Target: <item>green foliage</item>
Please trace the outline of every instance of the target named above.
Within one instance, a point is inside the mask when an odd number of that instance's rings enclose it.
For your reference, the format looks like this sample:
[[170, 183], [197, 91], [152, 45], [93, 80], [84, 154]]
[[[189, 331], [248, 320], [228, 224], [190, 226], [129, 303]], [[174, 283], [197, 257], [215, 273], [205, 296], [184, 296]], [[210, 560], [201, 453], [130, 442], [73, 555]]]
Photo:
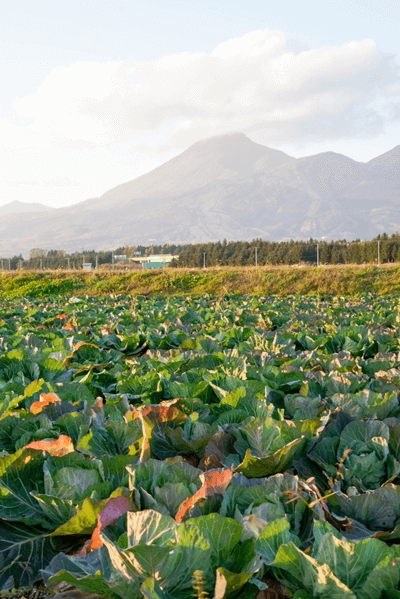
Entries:
[[[277, 579], [292, 597], [380, 599], [400, 593], [400, 558], [396, 544], [400, 535], [400, 426], [400, 333], [397, 296], [322, 297], [222, 296], [127, 296], [122, 294], [99, 300], [92, 296], [0, 298], [0, 588], [32, 584], [43, 576], [46, 582], [65, 581], [83, 590], [114, 598], [188, 599], [194, 597], [224, 599], [254, 598], [269, 580]], [[119, 497], [130, 506], [105, 519], [106, 505]], [[204, 272], [194, 284], [208, 285]], [[160, 275], [144, 273], [149, 282]]]

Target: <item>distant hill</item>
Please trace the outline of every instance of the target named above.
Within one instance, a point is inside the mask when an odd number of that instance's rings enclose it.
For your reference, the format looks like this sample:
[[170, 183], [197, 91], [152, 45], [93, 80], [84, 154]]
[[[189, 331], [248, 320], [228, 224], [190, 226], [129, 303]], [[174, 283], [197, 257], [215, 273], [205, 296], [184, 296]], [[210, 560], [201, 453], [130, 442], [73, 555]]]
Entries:
[[40, 203], [29, 203], [17, 201], [13, 201], [0, 207], [0, 216], [7, 214], [12, 214], [30, 212], [42, 212], [52, 210], [52, 208]]
[[261, 238], [272, 240], [317, 238], [338, 239], [371, 238], [379, 233], [400, 231], [400, 145], [365, 164], [331, 151], [297, 159], [284, 153], [253, 142], [240, 132], [199, 141], [179, 155], [149, 173], [114, 188], [99, 198], [90, 199], [66, 208], [44, 212], [4, 215], [0, 222], [0, 257], [21, 252], [25, 254], [34, 247], [74, 250], [83, 248], [102, 250], [124, 245], [204, 242], [220, 240], [247, 240]]

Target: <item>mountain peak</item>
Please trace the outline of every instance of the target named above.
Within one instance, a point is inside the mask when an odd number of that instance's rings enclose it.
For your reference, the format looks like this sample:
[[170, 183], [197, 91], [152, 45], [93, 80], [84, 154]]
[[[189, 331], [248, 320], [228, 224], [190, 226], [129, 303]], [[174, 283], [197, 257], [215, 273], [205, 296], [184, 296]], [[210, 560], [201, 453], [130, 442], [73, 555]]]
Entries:
[[242, 176], [247, 176], [264, 169], [277, 166], [295, 159], [281, 151], [273, 149], [255, 142], [250, 139], [242, 132], [233, 132], [208, 138], [195, 143], [179, 156], [188, 156], [198, 161], [212, 162], [217, 164], [222, 168]]
[[14, 200], [0, 207], [0, 215], [12, 214], [19, 213], [24, 213], [41, 212], [53, 210], [53, 208], [40, 203], [35, 203], [23, 202], [16, 200]]
[[222, 134], [205, 138], [196, 142], [189, 147], [186, 151], [196, 148], [204, 147], [209, 149], [212, 148], [219, 148], [224, 149], [227, 145], [232, 143], [236, 145], [245, 144], [256, 144], [253, 142], [242, 132], [232, 132], [230, 133]]
[[180, 154], [153, 170], [132, 181], [119, 186], [111, 190], [99, 199], [107, 203], [111, 200], [119, 202], [124, 202], [133, 198], [168, 197], [172, 195], [190, 193], [194, 190], [214, 184], [218, 181], [228, 181], [253, 175], [261, 170], [267, 169], [295, 159], [280, 151], [269, 148], [252, 141], [243, 133], [232, 133], [213, 137], [197, 142]]

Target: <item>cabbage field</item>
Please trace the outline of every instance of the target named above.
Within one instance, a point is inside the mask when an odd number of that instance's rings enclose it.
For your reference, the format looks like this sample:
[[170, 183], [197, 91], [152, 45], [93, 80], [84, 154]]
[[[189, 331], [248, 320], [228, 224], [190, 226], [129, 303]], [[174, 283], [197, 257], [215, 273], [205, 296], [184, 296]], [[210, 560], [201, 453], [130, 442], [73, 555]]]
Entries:
[[105, 298], [71, 297], [0, 299], [0, 590], [32, 586], [42, 580], [51, 589], [63, 581], [86, 592], [114, 599], [254, 599], [258, 597], [306, 599], [400, 599], [400, 298], [368, 295], [350, 298], [215, 296], [165, 298], [116, 295]]

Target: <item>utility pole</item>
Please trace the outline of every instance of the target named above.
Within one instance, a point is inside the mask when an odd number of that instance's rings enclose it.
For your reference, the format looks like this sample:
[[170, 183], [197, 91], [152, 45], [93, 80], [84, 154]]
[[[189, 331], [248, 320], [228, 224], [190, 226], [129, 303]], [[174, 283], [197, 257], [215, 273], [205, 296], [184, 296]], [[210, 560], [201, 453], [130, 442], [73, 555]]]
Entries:
[[203, 252], [203, 267], [205, 270], [206, 266], [206, 252]]
[[40, 270], [43, 270], [43, 260], [44, 259], [40, 258]]
[[319, 257], [319, 243], [317, 243], [317, 266], [318, 268], [320, 264]]
[[70, 269], [70, 257], [67, 257], [67, 267], [69, 271]]
[[4, 262], [2, 258], [1, 263], [1, 269], [3, 272], [4, 268]]
[[11, 272], [11, 259], [9, 259], [9, 269]]
[[96, 263], [95, 268], [98, 269], [98, 256], [96, 253], [95, 260], [96, 258]]
[[257, 247], [253, 248], [255, 249], [255, 266], [257, 269], [258, 265], [258, 253], [257, 253], [259, 248]]
[[380, 267], [380, 240], [378, 240], [378, 253], [377, 266]]
[[114, 251], [112, 251], [112, 269], [114, 269]]

